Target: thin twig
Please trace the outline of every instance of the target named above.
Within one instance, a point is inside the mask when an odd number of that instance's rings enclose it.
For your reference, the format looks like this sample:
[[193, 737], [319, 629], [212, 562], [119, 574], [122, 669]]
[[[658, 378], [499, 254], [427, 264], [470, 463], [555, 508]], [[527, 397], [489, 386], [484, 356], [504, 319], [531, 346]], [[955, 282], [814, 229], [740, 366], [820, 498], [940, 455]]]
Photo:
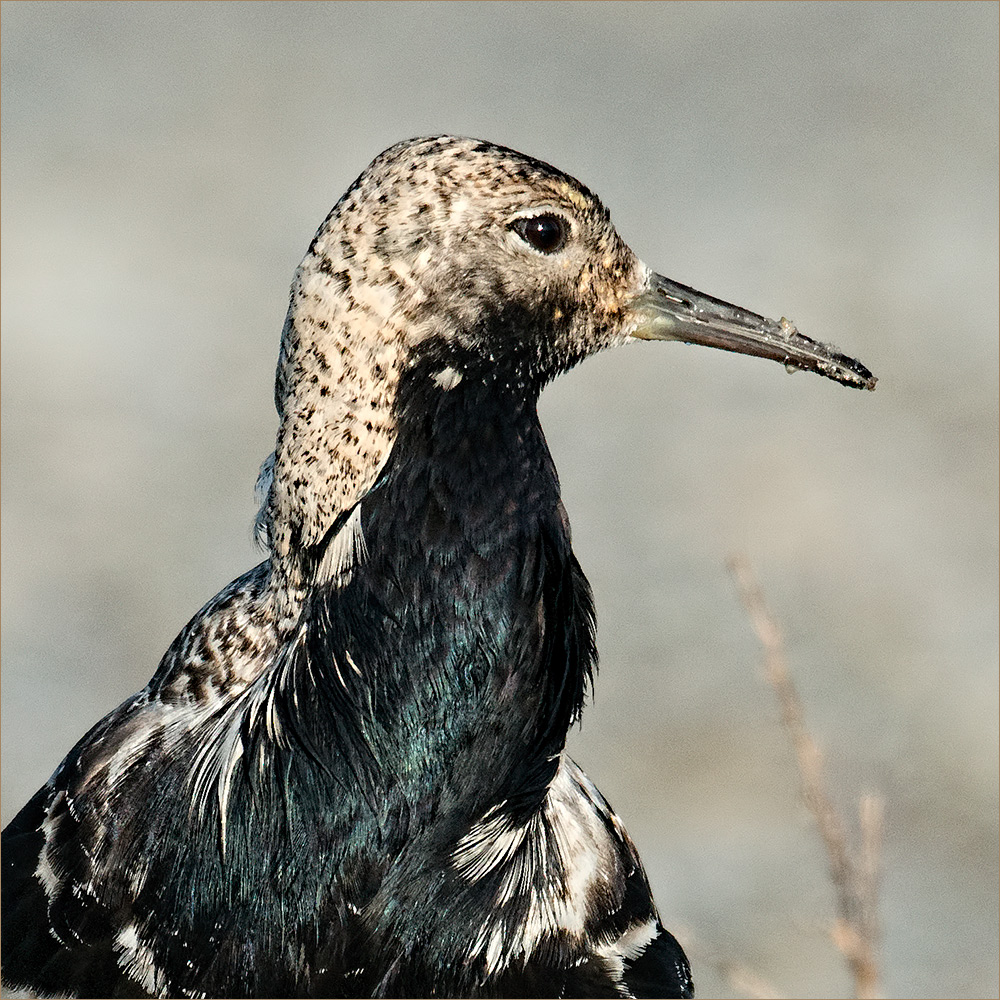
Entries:
[[836, 893], [837, 919], [831, 931], [832, 939], [846, 960], [855, 984], [855, 994], [859, 999], [881, 997], [878, 958], [879, 926], [878, 913], [878, 880], [882, 834], [882, 801], [877, 796], [865, 795], [859, 805], [861, 840], [860, 858], [855, 861], [848, 848], [844, 824], [826, 790], [822, 769], [822, 754], [806, 728], [800, 697], [788, 671], [782, 631], [768, 609], [761, 589], [746, 559], [741, 557], [730, 557], [728, 566], [765, 654], [765, 676], [775, 693], [780, 707], [782, 723], [792, 742], [798, 768], [803, 799], [812, 814], [826, 849], [831, 877]]

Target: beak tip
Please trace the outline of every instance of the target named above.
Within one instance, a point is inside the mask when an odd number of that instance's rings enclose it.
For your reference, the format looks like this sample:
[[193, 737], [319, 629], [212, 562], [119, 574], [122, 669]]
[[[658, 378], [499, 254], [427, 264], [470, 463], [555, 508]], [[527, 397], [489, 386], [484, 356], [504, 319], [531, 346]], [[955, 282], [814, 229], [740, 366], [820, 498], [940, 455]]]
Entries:
[[835, 379], [850, 387], [871, 391], [875, 391], [878, 379], [865, 365], [855, 359], [842, 355], [836, 355], [835, 360], [838, 366], [851, 374], [847, 377], [832, 375]]

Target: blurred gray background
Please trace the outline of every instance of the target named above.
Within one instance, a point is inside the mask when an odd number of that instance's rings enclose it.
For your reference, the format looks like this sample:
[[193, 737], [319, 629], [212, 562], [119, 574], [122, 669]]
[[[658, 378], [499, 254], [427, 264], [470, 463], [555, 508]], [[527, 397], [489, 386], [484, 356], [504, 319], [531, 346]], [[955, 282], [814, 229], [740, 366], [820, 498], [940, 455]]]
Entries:
[[826, 933], [835, 911], [822, 848], [797, 793], [797, 777], [755, 640], [723, 563], [729, 552], [747, 552], [787, 633], [787, 651], [837, 801], [851, 818], [859, 793], [878, 790], [887, 800], [883, 893], [885, 988], [891, 996], [998, 995], [997, 374], [997, 4], [132, 4], [22, 3], [2, 4], [3, 333], [2, 808], [4, 823], [46, 778], [78, 735], [147, 680], [170, 640], [199, 605], [260, 557], [250, 542], [256, 467], [273, 446], [272, 373], [291, 275], [323, 215], [374, 155], [402, 137], [447, 131], [484, 137], [550, 160], [602, 195], [622, 235], [648, 264], [682, 282], [796, 325], [864, 360], [882, 380], [869, 395], [763, 361], [674, 344], [639, 344], [589, 361], [545, 392], [541, 408], [582, 560], [597, 594], [602, 673], [572, 750], [625, 819], [644, 856], [664, 920], [689, 942], [701, 995], [735, 995], [719, 961], [742, 965], [787, 995], [845, 995], [851, 983]]

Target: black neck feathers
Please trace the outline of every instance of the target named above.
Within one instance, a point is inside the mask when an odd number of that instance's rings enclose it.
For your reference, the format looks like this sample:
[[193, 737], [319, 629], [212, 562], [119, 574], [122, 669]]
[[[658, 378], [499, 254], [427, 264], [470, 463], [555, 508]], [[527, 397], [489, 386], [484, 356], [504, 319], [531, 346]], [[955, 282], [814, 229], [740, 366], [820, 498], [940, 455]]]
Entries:
[[[303, 606], [302, 638], [286, 668], [283, 699], [287, 731], [303, 734], [296, 749], [317, 782], [335, 781], [340, 790], [368, 799], [381, 824], [392, 826], [401, 814], [420, 823], [421, 803], [433, 801], [438, 828], [455, 834], [496, 805], [522, 817], [540, 806], [570, 725], [580, 711], [595, 662], [593, 606], [589, 587], [571, 551], [556, 473], [536, 413], [535, 398], [520, 387], [489, 384], [458, 367], [460, 360], [428, 357], [409, 368], [400, 385], [394, 451], [375, 485], [360, 502], [360, 512], [346, 512], [330, 534], [346, 530], [349, 517], [359, 515], [364, 551], [346, 578], [318, 582]], [[442, 811], [452, 811], [455, 824], [440, 825]]]

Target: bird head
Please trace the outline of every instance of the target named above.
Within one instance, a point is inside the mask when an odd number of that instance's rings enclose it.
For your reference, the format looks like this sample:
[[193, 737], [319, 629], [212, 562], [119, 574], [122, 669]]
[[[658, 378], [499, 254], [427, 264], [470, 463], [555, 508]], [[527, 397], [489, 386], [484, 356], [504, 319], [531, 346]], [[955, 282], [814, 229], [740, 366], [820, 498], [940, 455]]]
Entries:
[[481, 378], [523, 381], [525, 388], [536, 388], [590, 354], [631, 339], [675, 339], [773, 358], [791, 367], [811, 369], [849, 385], [872, 388], [875, 382], [863, 367], [800, 335], [789, 322], [777, 323], [663, 278], [645, 266], [619, 236], [604, 205], [584, 185], [548, 164], [503, 147], [473, 139], [442, 136], [398, 143], [377, 157], [333, 209], [318, 232], [296, 278], [297, 293], [305, 298], [302, 318], [315, 320], [327, 312], [334, 333], [313, 338], [320, 349], [328, 339], [340, 350], [336, 318], [345, 314], [374, 341], [395, 342], [410, 360], [430, 349], [461, 366], [455, 372]]
[[276, 383], [276, 401], [281, 418], [270, 516], [295, 528], [278, 546], [318, 542], [334, 519], [369, 489], [393, 445], [400, 381], [417, 367], [438, 391], [448, 392], [464, 380], [533, 398], [547, 381], [599, 350], [634, 339], [686, 341], [771, 358], [791, 367], [812, 370], [850, 386], [873, 388], [875, 380], [864, 366], [802, 335], [787, 321], [776, 322], [687, 288], [649, 270], [618, 235], [603, 204], [587, 187], [550, 165], [514, 151], [475, 139], [441, 136], [402, 142], [379, 155], [340, 199], [317, 232], [293, 282]]
[[392, 343], [405, 363], [432, 354], [450, 374], [442, 382], [459, 378], [517, 383], [530, 393], [583, 357], [627, 338], [628, 305], [646, 282], [646, 269], [617, 234], [601, 201], [581, 184], [549, 165], [507, 149], [475, 140], [444, 136], [400, 143], [381, 154], [346, 193], [322, 226], [295, 278], [307, 322], [325, 311], [334, 328], [325, 338], [339, 353], [343, 336], [335, 318], [342, 317], [374, 342]]

